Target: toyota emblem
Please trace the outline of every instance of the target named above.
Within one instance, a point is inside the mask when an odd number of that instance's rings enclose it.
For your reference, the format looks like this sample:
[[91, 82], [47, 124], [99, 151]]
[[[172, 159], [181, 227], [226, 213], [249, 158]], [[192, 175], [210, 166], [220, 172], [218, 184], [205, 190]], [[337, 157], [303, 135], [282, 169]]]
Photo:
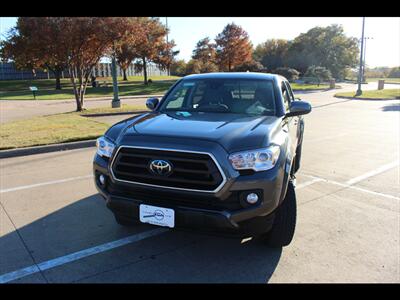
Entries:
[[166, 176], [170, 174], [172, 170], [172, 166], [171, 163], [165, 160], [152, 160], [149, 165], [149, 170], [153, 173], [157, 175], [164, 176]]

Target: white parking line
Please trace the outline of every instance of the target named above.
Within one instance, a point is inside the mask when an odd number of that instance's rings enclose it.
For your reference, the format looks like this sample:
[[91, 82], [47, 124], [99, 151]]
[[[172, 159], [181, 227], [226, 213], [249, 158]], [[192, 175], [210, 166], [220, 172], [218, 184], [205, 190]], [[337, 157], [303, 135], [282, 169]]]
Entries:
[[0, 194], [2, 193], [6, 193], [16, 191], [33, 188], [43, 186], [61, 183], [78, 180], [89, 178], [93, 177], [93, 175], [88, 175], [84, 176], [74, 177], [63, 179], [46, 182], [35, 184], [28, 185], [15, 187], [14, 188], [2, 189], [0, 190]]
[[371, 194], [388, 198], [398, 200], [400, 200], [400, 197], [398, 197], [391, 195], [373, 191], [362, 188], [347, 184], [348, 183], [342, 183], [335, 181], [309, 175], [303, 174], [305, 176], [315, 179], [319, 181], [323, 181], [324, 182], [329, 183], [343, 187]]
[[377, 175], [395, 167], [399, 165], [399, 161], [394, 161], [390, 163], [382, 166], [378, 168], [368, 172], [356, 177], [351, 179], [346, 182], [346, 184], [351, 185], [353, 185], [361, 181], [373, 176]]
[[332, 135], [331, 135], [323, 137], [314, 138], [306, 139], [307, 144], [309, 142], [319, 142], [323, 141], [337, 138], [345, 136], [351, 134], [349, 133], [340, 133], [342, 134]]
[[300, 189], [315, 183], [317, 182], [324, 181], [320, 178], [314, 177], [312, 180], [302, 183], [298, 185], [296, 185], [296, 190]]
[[37, 264], [8, 273], [0, 275], [0, 283], [6, 283], [23, 277], [56, 267], [62, 265], [78, 260], [82, 259], [89, 256], [107, 251], [136, 242], [140, 241], [144, 239], [164, 233], [170, 230], [167, 228], [158, 228], [156, 229], [150, 230], [133, 235], [114, 241], [76, 252]]

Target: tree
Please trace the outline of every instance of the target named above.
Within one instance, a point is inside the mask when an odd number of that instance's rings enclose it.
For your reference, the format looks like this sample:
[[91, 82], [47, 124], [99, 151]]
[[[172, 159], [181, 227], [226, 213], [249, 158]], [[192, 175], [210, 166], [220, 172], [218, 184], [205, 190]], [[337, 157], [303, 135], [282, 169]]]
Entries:
[[119, 45], [115, 52], [116, 60], [118, 64], [122, 70], [123, 74], [123, 81], [127, 81], [127, 78], [126, 71], [131, 64], [133, 60], [137, 57], [137, 54], [134, 48], [132, 48], [128, 43], [124, 43]]
[[294, 81], [298, 79], [300, 73], [296, 70], [291, 68], [285, 67], [281, 67], [274, 70], [273, 73], [278, 74], [284, 76], [287, 80], [292, 81]]
[[323, 67], [319, 66], [315, 66], [313, 65], [308, 68], [305, 74], [305, 77], [313, 77], [317, 79], [318, 86], [323, 81], [327, 81], [331, 79], [332, 77], [331, 72], [327, 69]]
[[216, 60], [220, 70], [232, 71], [234, 67], [245, 63], [251, 61], [252, 57], [252, 45], [250, 41], [247, 32], [245, 31], [239, 26], [233, 23], [227, 25], [221, 33], [219, 33], [215, 39], [216, 43]]
[[249, 61], [235, 67], [234, 70], [234, 71], [239, 72], [261, 72], [263, 69], [263, 65], [258, 62], [259, 61], [251, 60], [253, 61]]
[[200, 64], [200, 73], [207, 73], [218, 72], [218, 67], [215, 63], [211, 61], [206, 61], [208, 62], [199, 62]]
[[183, 60], [176, 60], [172, 62], [170, 69], [171, 75], [178, 76], [185, 76], [186, 74], [186, 62]]
[[340, 79], [344, 78], [346, 69], [356, 67], [359, 55], [358, 42], [357, 38], [354, 38], [345, 36], [342, 26], [336, 24], [326, 27], [315, 27], [295, 38], [290, 45], [287, 55], [287, 65], [298, 70], [302, 73], [306, 72], [307, 68], [313, 65], [325, 67], [331, 71], [333, 76]]
[[77, 106], [77, 111], [83, 110], [84, 106], [84, 97], [89, 79], [93, 68], [99, 61], [101, 57], [112, 52], [117, 41], [121, 40], [127, 33], [130, 27], [128, 18], [112, 17], [59, 17], [53, 18], [55, 23], [61, 28], [60, 32], [63, 32], [63, 46], [67, 55], [67, 59], [66, 64], [70, 75], [70, 79], [72, 84]]
[[395, 67], [391, 69], [387, 77], [392, 78], [400, 78], [400, 67]]
[[278, 68], [286, 66], [286, 55], [290, 45], [289, 41], [282, 39], [270, 39], [259, 45], [258, 44], [254, 51], [253, 56], [254, 59], [262, 64], [266, 69], [270, 70], [274, 70]]
[[167, 33], [167, 28], [160, 22], [158, 18], [138, 17], [139, 26], [141, 27], [140, 33], [137, 37], [135, 45], [135, 49], [138, 55], [139, 60], [135, 63], [135, 67], [138, 72], [143, 70], [144, 76], [144, 84], [148, 85], [147, 76], [147, 63], [156, 60], [159, 54], [160, 48], [164, 42], [164, 38]]
[[167, 43], [167, 42], [162, 41], [158, 46], [158, 52], [153, 59], [153, 62], [157, 64], [159, 68], [159, 69], [164, 70], [170, 71], [171, 66], [174, 60], [174, 57], [179, 54], [179, 50], [174, 51], [173, 49], [176, 45], [173, 39]]
[[209, 36], [198, 41], [194, 50], [193, 49], [192, 58], [198, 60], [204, 64], [211, 62], [215, 63], [216, 53], [216, 48], [215, 50], [216, 45], [212, 43], [211, 42]]
[[61, 84], [60, 80], [62, 72], [66, 67], [67, 55], [63, 43], [64, 33], [57, 18], [43, 17], [20, 17], [17, 21], [17, 25], [10, 31], [7, 40], [3, 42], [1, 46], [3, 59], [13, 61], [18, 69], [28, 69], [32, 70], [39, 69], [45, 69], [49, 70], [54, 74], [56, 81], [56, 89], [61, 89]]
[[201, 73], [201, 62], [197, 60], [193, 59], [192, 59], [187, 63], [186, 68], [186, 74], [197, 74]]

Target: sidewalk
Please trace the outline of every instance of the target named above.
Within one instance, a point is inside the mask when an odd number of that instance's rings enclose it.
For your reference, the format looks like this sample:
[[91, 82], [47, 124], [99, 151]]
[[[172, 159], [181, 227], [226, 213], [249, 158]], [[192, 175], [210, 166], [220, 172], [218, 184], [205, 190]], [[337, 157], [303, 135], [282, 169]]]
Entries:
[[[76, 105], [74, 98], [69, 100], [42, 100], [38, 101], [32, 100], [0, 100], [0, 124], [18, 120], [27, 119], [36, 116], [40, 116], [75, 111]], [[103, 97], [99, 98], [89, 98], [85, 99], [85, 108], [111, 107], [111, 103], [112, 97]], [[164, 95], [142, 95], [138, 96], [127, 96], [121, 98], [121, 104], [144, 104], [147, 99], [151, 97], [158, 97], [160, 98]]]

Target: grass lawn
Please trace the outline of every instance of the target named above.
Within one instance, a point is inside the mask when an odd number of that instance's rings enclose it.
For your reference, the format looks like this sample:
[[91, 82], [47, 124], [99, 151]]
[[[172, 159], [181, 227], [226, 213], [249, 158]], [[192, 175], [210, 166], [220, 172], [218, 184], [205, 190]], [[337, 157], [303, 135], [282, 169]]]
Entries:
[[[385, 80], [385, 83], [400, 84], [400, 78], [366, 78], [367, 83], [372, 82], [377, 82], [379, 80]], [[358, 79], [357, 77], [352, 77], [348, 79], [355, 81], [356, 83]]]
[[146, 106], [142, 104], [130, 105], [123, 104], [121, 108], [115, 108], [105, 107], [89, 109], [82, 112], [74, 112], [58, 114], [47, 116], [34, 117], [30, 119], [11, 122], [10, 123], [0, 124], [0, 150], [51, 144], [93, 139], [102, 135], [110, 126], [109, 124], [100, 122], [93, 118], [88, 118], [84, 116], [96, 113], [109, 113], [147, 111]]
[[355, 96], [355, 92], [338, 93], [333, 96], [335, 96], [353, 98], [358, 99], [356, 98], [365, 99], [379, 99], [383, 100], [388, 99], [400, 99], [400, 89], [382, 89], [384, 90], [379, 90], [363, 91], [361, 96]]
[[88, 109], [83, 111], [78, 114], [83, 115], [87, 115], [99, 113], [111, 113], [128, 112], [147, 111], [148, 109], [145, 104], [134, 104], [136, 105], [121, 104], [123, 105], [119, 108], [104, 107]]
[[291, 86], [293, 90], [311, 90], [328, 89], [329, 87], [329, 85], [327, 84], [320, 84], [319, 86], [316, 84], [305, 84], [291, 83], [290, 86]]
[[393, 83], [400, 84], [400, 78], [366, 78], [367, 82], [377, 82], [379, 80], [385, 80], [385, 83]]
[[77, 113], [67, 113], [55, 115], [36, 117], [31, 119], [23, 120], [2, 124], [0, 124], [0, 149], [4, 149], [17, 148], [50, 144], [68, 142], [91, 139], [95, 138], [103, 134], [109, 128], [108, 124], [99, 122], [95, 120], [81, 116]]
[[[52, 80], [26, 80], [0, 81], [0, 100], [34, 100], [32, 93], [29, 89], [29, 86], [38, 86], [38, 91], [35, 96], [37, 100], [49, 100], [72, 99], [74, 98], [72, 86], [69, 79], [62, 79], [62, 90], [54, 90], [55, 80], [51, 79]], [[153, 76], [149, 77], [154, 82], [144, 86], [142, 76], [133, 76], [128, 77], [128, 81], [123, 81], [120, 77], [118, 83], [120, 96], [161, 94], [165, 93], [168, 89], [179, 77], [173, 76]], [[111, 78], [97, 78], [102, 86], [95, 88], [88, 86], [86, 92], [85, 98], [101, 97], [113, 95], [113, 91]]]

